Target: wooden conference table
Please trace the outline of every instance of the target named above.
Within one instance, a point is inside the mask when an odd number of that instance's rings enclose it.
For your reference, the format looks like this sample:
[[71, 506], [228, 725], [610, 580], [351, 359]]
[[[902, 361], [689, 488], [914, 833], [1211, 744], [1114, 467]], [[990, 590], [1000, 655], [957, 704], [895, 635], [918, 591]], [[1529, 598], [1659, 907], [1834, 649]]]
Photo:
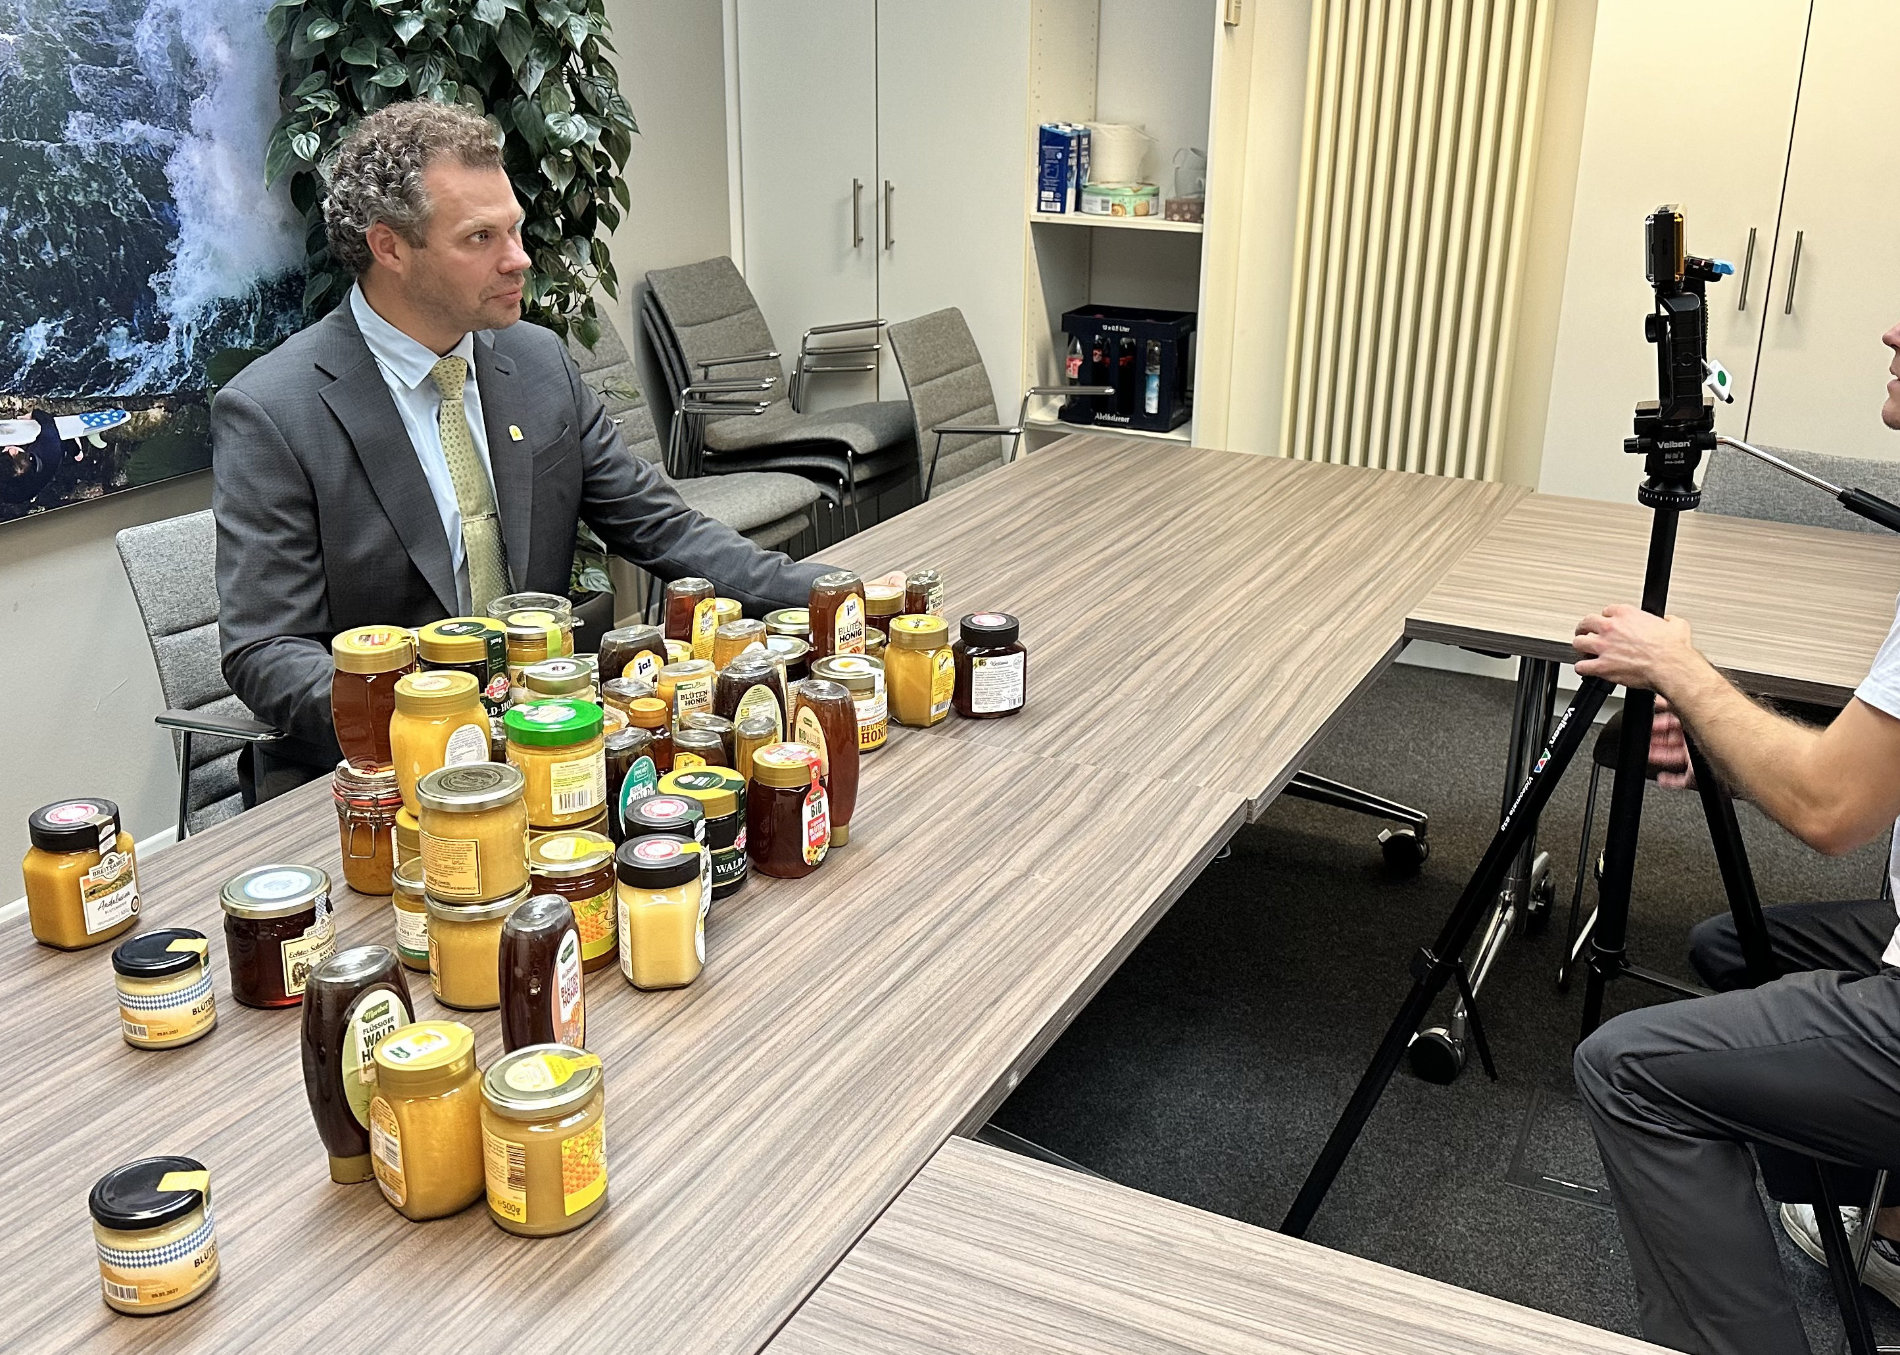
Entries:
[[[845, 543], [827, 558], [873, 570], [931, 562], [946, 570], [948, 612], [999, 607], [1021, 615], [1032, 652], [1030, 709], [1014, 720], [901, 732], [867, 763], [852, 845], [805, 882], [757, 881], [713, 910], [708, 971], [684, 991], [638, 994], [607, 970], [590, 989], [590, 1039], [607, 1067], [611, 1208], [578, 1234], [531, 1242], [499, 1232], [478, 1206], [449, 1220], [413, 1225], [388, 1210], [371, 1186], [332, 1186], [300, 1089], [296, 1011], [254, 1012], [230, 1001], [216, 890], [236, 870], [276, 859], [320, 864], [341, 880], [328, 791], [313, 786], [166, 851], [141, 871], [147, 924], [206, 930], [221, 1005], [219, 1030], [186, 1050], [141, 1053], [118, 1039], [107, 948], [67, 955], [35, 946], [22, 921], [0, 931], [0, 997], [15, 1073], [0, 1090], [10, 1147], [0, 1185], [13, 1210], [0, 1255], [13, 1295], [8, 1331], [36, 1350], [228, 1350], [335, 1343], [366, 1348], [422, 1339], [471, 1351], [553, 1347], [755, 1352], [771, 1338], [950, 1136], [976, 1128], [1242, 821], [1257, 814], [1359, 687], [1397, 650], [1407, 610], [1518, 501], [1523, 491], [1102, 438], [1076, 438]], [[113, 1316], [99, 1301], [84, 1196], [111, 1164], [159, 1152], [195, 1154], [210, 1168], [224, 1272], [216, 1291], [176, 1313], [143, 1320]], [[392, 942], [388, 903], [338, 891], [340, 945]], [[473, 1013], [480, 1058], [500, 1052], [493, 1013]], [[419, 1015], [440, 1015], [423, 981], [411, 985]]]

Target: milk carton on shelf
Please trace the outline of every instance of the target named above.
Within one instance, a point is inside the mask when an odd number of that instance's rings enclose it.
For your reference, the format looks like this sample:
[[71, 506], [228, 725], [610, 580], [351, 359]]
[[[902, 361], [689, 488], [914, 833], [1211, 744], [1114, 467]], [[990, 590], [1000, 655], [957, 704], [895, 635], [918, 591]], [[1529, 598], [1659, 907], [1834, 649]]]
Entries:
[[1036, 210], [1040, 213], [1063, 214], [1080, 211], [1080, 191], [1088, 178], [1090, 134], [1086, 127], [1076, 124], [1058, 122], [1041, 124], [1039, 131], [1038, 188]]

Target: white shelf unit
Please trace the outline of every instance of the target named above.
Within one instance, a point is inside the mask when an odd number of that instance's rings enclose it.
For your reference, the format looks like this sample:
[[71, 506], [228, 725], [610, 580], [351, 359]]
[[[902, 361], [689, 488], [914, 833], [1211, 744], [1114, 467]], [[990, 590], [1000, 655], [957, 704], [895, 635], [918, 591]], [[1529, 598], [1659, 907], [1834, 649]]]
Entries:
[[[1221, 0], [1032, 0], [1027, 138], [1033, 167], [1039, 126], [1047, 122], [1122, 122], [1142, 125], [1156, 140], [1145, 171], [1167, 197], [1172, 192], [1174, 155], [1186, 146], [1201, 150], [1213, 164], [1210, 130]], [[1202, 223], [1038, 213], [1033, 175], [1025, 185], [1023, 386], [1054, 384], [1063, 381], [1062, 314], [1084, 304], [1110, 304], [1196, 312], [1202, 314]], [[1070, 432], [1098, 432], [1192, 442], [1193, 420], [1163, 435], [1119, 428], [1070, 425], [1048, 417], [1028, 420], [1029, 442], [1037, 447]], [[1210, 171], [1209, 196], [1219, 191]]]
[[1060, 225], [1145, 231], [1199, 234], [1203, 232], [1203, 223], [1172, 221], [1151, 217], [1127, 217], [1086, 215], [1078, 213], [1051, 213], [1035, 212], [1030, 219], [1032, 225]]

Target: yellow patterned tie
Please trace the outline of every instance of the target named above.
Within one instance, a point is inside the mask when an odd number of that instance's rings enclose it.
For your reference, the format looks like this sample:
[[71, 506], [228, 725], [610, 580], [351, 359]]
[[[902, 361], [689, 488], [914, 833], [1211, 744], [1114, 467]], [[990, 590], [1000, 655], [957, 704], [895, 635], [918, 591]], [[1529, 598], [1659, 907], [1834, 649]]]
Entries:
[[451, 356], [438, 361], [430, 373], [441, 395], [439, 422], [440, 439], [456, 495], [462, 521], [462, 536], [468, 565], [472, 611], [481, 616], [491, 602], [509, 591], [505, 552], [493, 489], [473, 445], [463, 400], [468, 367], [465, 359]]

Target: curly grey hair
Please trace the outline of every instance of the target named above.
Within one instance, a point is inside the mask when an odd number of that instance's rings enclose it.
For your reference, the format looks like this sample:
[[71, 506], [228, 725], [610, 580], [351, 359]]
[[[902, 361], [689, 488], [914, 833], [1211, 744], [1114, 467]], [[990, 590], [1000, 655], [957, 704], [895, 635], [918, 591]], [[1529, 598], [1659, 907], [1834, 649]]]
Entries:
[[371, 225], [380, 220], [411, 243], [420, 244], [431, 209], [422, 181], [427, 165], [449, 157], [474, 170], [501, 166], [500, 140], [495, 126], [465, 107], [423, 100], [394, 103], [364, 117], [336, 147], [325, 169], [327, 190], [322, 207], [330, 252], [339, 265], [360, 276], [373, 260], [365, 237]]

